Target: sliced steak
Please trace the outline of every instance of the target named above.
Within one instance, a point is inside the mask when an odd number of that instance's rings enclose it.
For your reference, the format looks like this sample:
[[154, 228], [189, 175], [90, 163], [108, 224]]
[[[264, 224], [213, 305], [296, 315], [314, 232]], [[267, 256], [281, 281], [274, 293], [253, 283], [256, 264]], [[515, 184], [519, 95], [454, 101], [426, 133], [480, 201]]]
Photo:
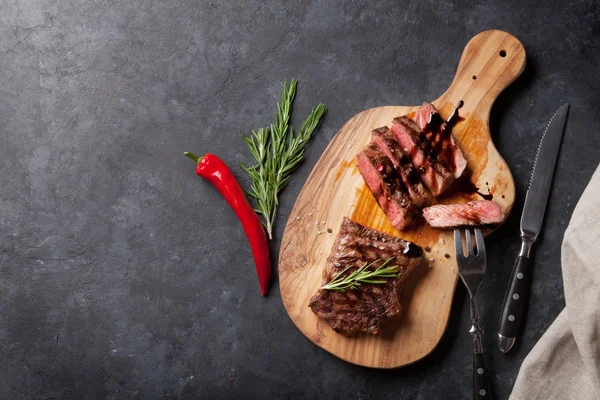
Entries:
[[394, 118], [391, 130], [401, 147], [403, 152], [408, 155], [412, 163], [420, 175], [421, 180], [429, 189], [432, 194], [437, 197], [451, 186], [455, 179], [454, 175], [441, 163], [433, 149], [432, 145], [414, 121], [406, 116]]
[[378, 203], [392, 224], [396, 229], [401, 230], [415, 222], [419, 215], [419, 211], [415, 206], [411, 199], [407, 188], [395, 168], [392, 162], [375, 143], [371, 143], [370, 145], [358, 154], [358, 167], [367, 185], [375, 197]]
[[372, 130], [372, 139], [392, 162], [395, 168], [399, 173], [404, 183], [415, 206], [422, 207], [428, 204], [431, 199], [431, 195], [423, 185], [418, 174], [407, 155], [402, 152], [400, 145], [389, 128], [386, 126]]
[[426, 102], [420, 108], [415, 117], [416, 122], [422, 132], [424, 132], [440, 162], [458, 179], [464, 171], [467, 165], [464, 155], [451, 134], [451, 130], [443, 119], [434, 105]]
[[419, 246], [396, 237], [385, 234], [344, 218], [340, 231], [333, 246], [331, 255], [327, 259], [328, 264], [323, 273], [324, 284], [329, 282], [347, 267], [352, 267], [344, 273], [346, 275], [368, 263], [376, 262], [370, 269], [375, 269], [388, 259], [394, 258], [390, 264], [397, 266], [398, 278], [389, 278], [385, 284], [362, 284], [359, 288], [339, 292], [320, 288], [311, 299], [309, 305], [314, 313], [328, 323], [337, 332], [350, 337], [359, 333], [378, 334], [393, 319], [399, 316], [402, 308], [398, 298], [403, 284], [409, 273], [422, 261], [423, 251]]
[[487, 200], [473, 201], [464, 204], [436, 205], [422, 209], [425, 220], [433, 227], [440, 228], [451, 228], [468, 225], [490, 225], [494, 226], [502, 223], [505, 217], [503, 211], [495, 201]]

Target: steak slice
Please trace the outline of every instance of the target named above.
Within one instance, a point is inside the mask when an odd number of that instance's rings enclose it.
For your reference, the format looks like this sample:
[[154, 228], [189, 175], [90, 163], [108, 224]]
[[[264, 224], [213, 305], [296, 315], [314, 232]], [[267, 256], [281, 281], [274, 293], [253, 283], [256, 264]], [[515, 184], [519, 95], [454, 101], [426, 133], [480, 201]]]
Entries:
[[409, 156], [413, 165], [419, 173], [422, 181], [429, 189], [433, 195], [437, 197], [451, 186], [455, 179], [454, 175], [442, 164], [429, 141], [414, 121], [405, 116], [394, 118], [391, 130], [401, 147], [403, 152]]
[[415, 169], [407, 155], [403, 153], [398, 142], [389, 128], [386, 126], [372, 130], [372, 139], [392, 162], [395, 168], [399, 173], [404, 183], [415, 206], [422, 207], [430, 203], [431, 197], [430, 193], [425, 188], [421, 182], [419, 175]]
[[343, 292], [321, 289], [310, 299], [309, 306], [316, 315], [324, 320], [337, 332], [347, 336], [352, 336], [359, 333], [378, 334], [393, 319], [399, 316], [402, 308], [398, 298], [403, 284], [409, 273], [422, 261], [423, 250], [418, 246], [394, 236], [388, 235], [345, 218], [344, 219], [330, 255], [327, 260], [328, 264], [323, 273], [324, 284], [329, 282], [347, 267], [352, 267], [344, 273], [346, 275], [368, 263], [375, 262], [369, 269], [375, 269], [388, 259], [394, 258], [389, 265], [397, 266], [398, 278], [389, 278], [385, 284], [371, 284], [363, 283], [358, 289], [350, 289]]
[[362, 151], [358, 155], [358, 167], [367, 185], [375, 197], [378, 203], [392, 224], [396, 229], [401, 230], [415, 222], [420, 213], [413, 203], [406, 187], [391, 161], [381, 150], [376, 144], [372, 142]]
[[468, 225], [498, 225], [502, 223], [505, 217], [503, 212], [499, 205], [494, 201], [488, 200], [482, 200], [480, 201], [472, 201], [465, 204], [437, 205], [422, 209], [425, 220], [433, 227], [440, 228], [451, 228]]
[[416, 115], [415, 119], [418, 126], [425, 134], [442, 164], [453, 174], [456, 179], [460, 178], [467, 166], [467, 162], [461, 150], [452, 136], [451, 131], [448, 125], [443, 119], [434, 105], [426, 102], [420, 108]]

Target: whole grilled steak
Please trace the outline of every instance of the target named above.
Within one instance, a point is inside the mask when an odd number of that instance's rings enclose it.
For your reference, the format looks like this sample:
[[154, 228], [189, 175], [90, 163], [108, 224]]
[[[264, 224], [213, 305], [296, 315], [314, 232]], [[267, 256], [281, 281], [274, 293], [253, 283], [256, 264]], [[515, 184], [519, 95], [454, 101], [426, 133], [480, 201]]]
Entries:
[[392, 162], [382, 151], [377, 144], [373, 142], [358, 154], [358, 167], [367, 185], [391, 223], [396, 229], [401, 230], [415, 222], [419, 215], [419, 211], [414, 204], [410, 196], [407, 188]]
[[398, 277], [389, 279], [383, 284], [371, 284], [363, 283], [358, 289], [350, 289], [343, 292], [321, 289], [311, 298], [309, 305], [314, 313], [328, 323], [336, 332], [349, 336], [360, 333], [377, 334], [393, 319], [401, 314], [399, 295], [403, 283], [411, 271], [421, 262], [423, 251], [419, 246], [396, 237], [388, 235], [344, 218], [340, 231], [333, 246], [331, 255], [327, 258], [328, 264], [323, 273], [324, 283], [328, 283], [347, 267], [352, 266], [345, 275], [369, 263], [379, 260], [370, 268], [375, 269], [388, 259], [394, 258], [389, 265], [397, 265]]
[[464, 204], [436, 205], [422, 209], [425, 220], [433, 227], [442, 228], [451, 228], [468, 225], [498, 225], [502, 223], [505, 217], [500, 207], [495, 201], [487, 200], [473, 201]]
[[402, 149], [393, 134], [387, 126], [376, 129], [372, 131], [372, 139], [392, 162], [395, 168], [398, 172], [407, 188], [413, 203], [418, 207], [422, 207], [428, 204], [431, 199], [431, 195], [421, 182], [419, 175], [407, 155], [403, 153]]
[[420, 108], [415, 117], [415, 121], [419, 127], [425, 134], [432, 146], [435, 153], [440, 161], [454, 176], [457, 180], [461, 176], [467, 166], [467, 162], [461, 150], [454, 139], [447, 124], [443, 119], [434, 105], [426, 102]]
[[394, 118], [391, 129], [401, 147], [403, 152], [409, 156], [413, 165], [419, 173], [422, 181], [429, 189], [432, 194], [437, 197], [451, 186], [455, 179], [454, 175], [444, 166], [434, 149], [431, 143], [413, 120], [405, 116]]

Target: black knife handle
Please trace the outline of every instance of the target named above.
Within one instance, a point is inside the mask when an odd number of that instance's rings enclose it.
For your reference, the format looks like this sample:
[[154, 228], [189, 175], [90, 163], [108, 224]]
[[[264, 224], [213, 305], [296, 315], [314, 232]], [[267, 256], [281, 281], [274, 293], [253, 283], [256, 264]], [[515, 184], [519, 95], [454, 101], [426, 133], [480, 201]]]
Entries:
[[502, 312], [500, 321], [499, 334], [507, 338], [516, 338], [520, 331], [524, 317], [524, 313], [528, 304], [531, 281], [531, 271], [530, 258], [523, 256], [518, 256], [513, 270], [502, 308]]
[[473, 400], [490, 400], [493, 398], [491, 390], [490, 377], [489, 373], [486, 368], [484, 354], [482, 353], [475, 353], [473, 357]]

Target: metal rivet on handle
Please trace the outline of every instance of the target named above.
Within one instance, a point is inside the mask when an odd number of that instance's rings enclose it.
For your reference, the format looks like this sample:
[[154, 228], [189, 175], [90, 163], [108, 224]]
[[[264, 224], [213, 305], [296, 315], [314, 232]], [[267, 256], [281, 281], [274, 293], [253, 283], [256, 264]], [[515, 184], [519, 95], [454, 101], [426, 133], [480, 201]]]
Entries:
[[485, 396], [486, 394], [486, 390], [482, 389], [479, 391], [479, 393], [481, 396]]
[[517, 275], [518, 280], [519, 279], [523, 279], [524, 276], [522, 272], [521, 274], [520, 271]]
[[520, 297], [518, 293], [514, 293], [516, 294], [512, 294], [514, 295], [512, 296], [514, 300], [518, 300]]
[[482, 368], [478, 368], [477, 371], [478, 374], [481, 375], [484, 373], [484, 369]]
[[512, 322], [513, 321], [515, 320], [515, 316], [513, 315], [509, 315], [508, 318], [508, 320]]

